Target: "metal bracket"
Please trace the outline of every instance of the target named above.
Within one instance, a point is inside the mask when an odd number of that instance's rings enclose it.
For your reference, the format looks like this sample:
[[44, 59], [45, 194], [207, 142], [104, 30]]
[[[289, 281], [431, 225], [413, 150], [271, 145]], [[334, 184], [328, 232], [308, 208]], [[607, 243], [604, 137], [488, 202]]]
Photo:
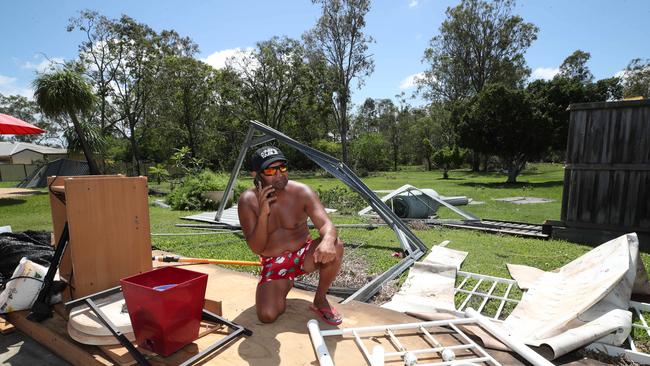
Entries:
[[26, 318], [35, 322], [39, 322], [52, 317], [52, 308], [50, 304], [51, 294], [50, 295], [55, 275], [69, 241], [69, 234], [68, 223], [66, 222], [54, 253], [49, 267], [38, 295], [31, 309], [31, 311]]

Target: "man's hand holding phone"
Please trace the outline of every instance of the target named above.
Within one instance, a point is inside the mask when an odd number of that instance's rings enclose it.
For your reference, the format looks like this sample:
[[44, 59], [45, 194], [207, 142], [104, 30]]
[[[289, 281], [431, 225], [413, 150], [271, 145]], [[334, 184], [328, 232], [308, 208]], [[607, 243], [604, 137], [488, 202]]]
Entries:
[[261, 213], [268, 216], [270, 213], [270, 204], [278, 198], [274, 194], [275, 188], [270, 185], [263, 188], [260, 181], [256, 181], [257, 191], [258, 204], [260, 208]]

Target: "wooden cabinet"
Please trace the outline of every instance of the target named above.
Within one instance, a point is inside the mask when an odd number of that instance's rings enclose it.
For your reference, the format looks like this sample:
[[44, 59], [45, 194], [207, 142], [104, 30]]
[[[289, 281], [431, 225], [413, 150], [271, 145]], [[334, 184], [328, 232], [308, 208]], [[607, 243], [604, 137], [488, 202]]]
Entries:
[[117, 176], [48, 177], [53, 226], [57, 243], [66, 221], [69, 227], [70, 241], [60, 266], [60, 276], [69, 283], [69, 288], [66, 292], [66, 298], [75, 299], [119, 285], [119, 279], [152, 269], [150, 226], [148, 208], [148, 190], [146, 177], [127, 177]]

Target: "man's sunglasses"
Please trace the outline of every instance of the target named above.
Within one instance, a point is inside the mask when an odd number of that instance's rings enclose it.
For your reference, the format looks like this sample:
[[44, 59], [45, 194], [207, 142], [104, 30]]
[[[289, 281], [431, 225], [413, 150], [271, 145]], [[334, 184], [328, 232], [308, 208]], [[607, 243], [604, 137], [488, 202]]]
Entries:
[[273, 176], [275, 175], [277, 171], [284, 173], [288, 171], [288, 165], [286, 164], [282, 164], [277, 166], [267, 168], [262, 170], [262, 173], [266, 176]]

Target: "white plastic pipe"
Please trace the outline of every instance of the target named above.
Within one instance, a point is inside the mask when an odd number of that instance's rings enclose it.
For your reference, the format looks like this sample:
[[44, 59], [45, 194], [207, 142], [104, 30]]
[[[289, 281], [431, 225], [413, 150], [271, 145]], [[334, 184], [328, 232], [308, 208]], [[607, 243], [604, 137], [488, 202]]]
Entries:
[[410, 323], [394, 324], [353, 328], [348, 328], [324, 330], [320, 333], [324, 336], [334, 336], [352, 334], [353, 330], [359, 334], [382, 332], [380, 333], [384, 333], [388, 327], [392, 330], [398, 330], [417, 329], [420, 327], [425, 327], [425, 328], [437, 326], [446, 326], [450, 324], [460, 325], [474, 323], [476, 319], [464, 318], [459, 318], [457, 319], [453, 319], [430, 321], [424, 322]]
[[314, 349], [319, 361], [320, 366], [334, 366], [334, 363], [329, 352], [320, 331], [318, 320], [312, 319], [308, 321], [308, 328]]
[[479, 313], [472, 308], [468, 308], [465, 312], [467, 317], [475, 318], [480, 325], [504, 344], [531, 363], [535, 366], [553, 366], [553, 363], [552, 363], [534, 351], [523, 343], [508, 334], [501, 328]]
[[372, 358], [371, 365], [374, 366], [384, 366], [385, 357], [384, 355], [385, 351], [383, 347], [380, 345], [376, 345], [373, 349], [372, 354]]

